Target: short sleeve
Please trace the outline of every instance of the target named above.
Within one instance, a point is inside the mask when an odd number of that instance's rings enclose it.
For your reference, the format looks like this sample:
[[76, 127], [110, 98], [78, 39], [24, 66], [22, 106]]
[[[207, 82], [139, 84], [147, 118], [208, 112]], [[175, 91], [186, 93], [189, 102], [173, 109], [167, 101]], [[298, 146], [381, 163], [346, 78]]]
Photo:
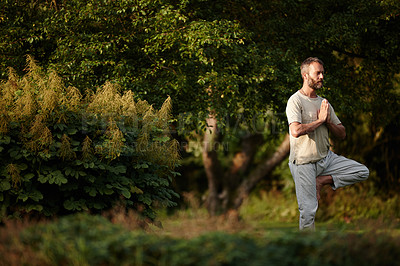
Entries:
[[329, 104], [330, 106], [330, 119], [332, 123], [336, 125], [341, 124], [341, 122], [335, 113], [335, 112], [331, 104]]
[[294, 95], [291, 97], [290, 97], [287, 103], [286, 110], [286, 114], [288, 121], [289, 126], [291, 123], [296, 122], [302, 123], [301, 107], [300, 102], [299, 100], [294, 97]]

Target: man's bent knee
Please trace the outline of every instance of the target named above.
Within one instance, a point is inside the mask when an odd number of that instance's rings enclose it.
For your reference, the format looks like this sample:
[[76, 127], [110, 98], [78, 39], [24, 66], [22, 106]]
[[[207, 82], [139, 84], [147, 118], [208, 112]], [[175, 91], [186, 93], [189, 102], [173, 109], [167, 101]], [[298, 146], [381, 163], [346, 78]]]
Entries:
[[370, 173], [368, 168], [365, 166], [364, 166], [362, 170], [360, 172], [360, 178], [363, 180], [367, 180], [369, 176]]

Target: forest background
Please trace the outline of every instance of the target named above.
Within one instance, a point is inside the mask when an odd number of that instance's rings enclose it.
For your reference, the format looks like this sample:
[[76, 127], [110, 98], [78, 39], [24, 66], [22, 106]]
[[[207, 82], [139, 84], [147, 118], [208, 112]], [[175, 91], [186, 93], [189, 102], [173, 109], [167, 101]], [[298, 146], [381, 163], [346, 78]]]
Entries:
[[326, 63], [326, 86], [319, 93], [331, 102], [347, 130], [347, 139], [342, 142], [333, 139], [333, 150], [366, 164], [372, 172], [368, 182], [376, 193], [386, 198], [396, 195], [400, 185], [397, 147], [398, 139], [399, 104], [399, 4], [395, 1], [324, 1], [316, 3], [312, 1], [232, 1], [228, 4], [223, 1], [6, 1], [2, 2], [0, 18], [1, 32], [1, 80], [7, 80], [10, 66], [21, 76], [26, 68], [26, 56], [31, 55], [46, 71], [55, 70], [66, 86], [74, 86], [82, 92], [96, 89], [107, 82], [118, 84], [124, 91], [131, 90], [136, 99], [146, 100], [158, 109], [169, 95], [173, 103], [171, 133], [179, 140], [182, 159], [179, 171], [182, 175], [174, 179], [174, 188], [178, 193], [190, 192], [204, 199], [209, 212], [214, 215], [238, 208], [256, 187], [283, 189], [291, 181], [273, 174], [273, 169], [286, 160], [288, 151], [284, 110], [287, 98], [301, 86], [301, 80], [298, 68], [302, 60], [309, 56], [318, 56]]
[[[327, 188], [322, 195], [316, 221], [359, 226], [374, 220], [372, 227], [383, 229], [399, 223], [400, 209], [398, 191], [400, 187], [399, 165], [400, 71], [400, 3], [396, 0], [323, 0], [319, 1], [303, 0], [256, 1], [252, 0], [122, 0], [118, 1], [42, 0], [33, 1], [3, 0], [0, 4], [0, 74], [1, 84], [0, 134], [1, 165], [0, 194], [2, 224], [0, 250], [5, 264], [57, 264], [64, 262], [79, 264], [118, 264], [135, 261], [135, 265], [162, 263], [173, 265], [222, 263], [242, 265], [250, 261], [292, 263], [297, 258], [297, 265], [343, 265], [347, 263], [384, 263], [381, 258], [398, 262], [400, 244], [396, 237], [371, 235], [342, 236], [314, 235], [311, 239], [286, 236], [274, 238], [264, 230], [270, 226], [297, 228], [298, 213], [293, 182], [287, 164], [289, 149], [285, 111], [287, 99], [302, 85], [299, 64], [308, 56], [317, 56], [325, 62], [325, 86], [318, 93], [329, 100], [347, 130], [347, 138], [343, 141], [332, 138], [332, 150], [363, 163], [371, 170], [368, 181], [334, 192]], [[246, 233], [261, 238], [267, 234], [267, 244], [234, 235], [210, 235], [195, 239], [189, 245], [167, 238], [148, 235], [132, 235], [97, 216], [73, 216], [29, 231], [9, 222], [17, 218], [54, 218], [82, 211], [103, 215], [130, 228], [136, 225], [165, 236], [192, 238], [203, 232], [218, 230]], [[150, 219], [150, 223], [132, 215], [131, 209]]]
[[[146, 179], [147, 185], [129, 184], [128, 190], [113, 183], [114, 192], [128, 199], [134, 194], [138, 197], [127, 205], [137, 206], [135, 200], [149, 207], [146, 214], [154, 219], [157, 199], [172, 208], [177, 202], [179, 208], [201, 206], [212, 216], [237, 212], [241, 215], [252, 213], [252, 219], [271, 221], [297, 221], [297, 213], [293, 182], [287, 167], [288, 143], [285, 110], [287, 99], [301, 86], [300, 63], [309, 56], [317, 56], [325, 62], [326, 84], [318, 93], [329, 100], [347, 130], [347, 138], [343, 141], [331, 139], [333, 151], [364, 163], [370, 169], [371, 175], [367, 182], [333, 193], [326, 190], [318, 219], [345, 222], [365, 218], [389, 217], [399, 219], [398, 191], [400, 187], [399, 156], [400, 38], [400, 4], [397, 0], [317, 1], [306, 0], [236, 1], [179, 0], [61, 1], [5, 1], [0, 2], [0, 79], [7, 83], [25, 75], [34, 82], [36, 70], [40, 69], [43, 78], [57, 72], [62, 88], [76, 88], [82, 96], [112, 88], [113, 93], [131, 96], [135, 103], [149, 103], [155, 111], [164, 108], [170, 113], [169, 99], [172, 103], [172, 112], [161, 119], [168, 119], [168, 133], [153, 135], [153, 141], [171, 146], [170, 140], [177, 139], [180, 156], [179, 164], [174, 158], [168, 176], [170, 181], [162, 184], [158, 170], [154, 170], [155, 184]], [[98, 189], [81, 192], [92, 195], [83, 201], [64, 199], [65, 210], [106, 209], [109, 198], [99, 200], [104, 205], [98, 206], [92, 197], [109, 193]], [[163, 150], [144, 155], [131, 171], [143, 171], [149, 167], [170, 167], [171, 162], [150, 159], [158, 154], [167, 158], [177, 150]], [[34, 173], [15, 182], [8, 163], [2, 166], [2, 201], [6, 202], [6, 191], [18, 190], [5, 182], [16, 185], [25, 179], [32, 183]], [[2, 208], [2, 214], [15, 212], [18, 204], [41, 199], [27, 192], [25, 198], [14, 197], [15, 203]], [[73, 133], [66, 128], [58, 128], [72, 135], [83, 129], [75, 125], [90, 125], [94, 118], [81, 115], [75, 122]], [[57, 180], [72, 173], [48, 169], [48, 175]], [[109, 172], [117, 176], [128, 172], [126, 168], [111, 164]], [[30, 205], [29, 210], [43, 212], [43, 206]], [[95, 113], [114, 112], [99, 106]], [[110, 124], [103, 127], [105, 136], [109, 133]], [[50, 181], [39, 174], [37, 178], [45, 183]], [[3, 131], [2, 144], [9, 145]], [[16, 171], [26, 171], [24, 162]], [[48, 214], [57, 212], [50, 205]], [[166, 186], [162, 191], [153, 188]], [[116, 100], [110, 97], [104, 103]]]

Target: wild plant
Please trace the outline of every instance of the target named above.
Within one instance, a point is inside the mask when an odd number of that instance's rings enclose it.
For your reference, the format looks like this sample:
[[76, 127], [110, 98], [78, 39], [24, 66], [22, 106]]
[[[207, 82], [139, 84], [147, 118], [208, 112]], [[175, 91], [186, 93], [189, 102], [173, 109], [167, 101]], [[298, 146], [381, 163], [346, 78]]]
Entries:
[[0, 194], [1, 216], [17, 215], [35, 212], [48, 215], [69, 213], [83, 210], [98, 211], [110, 208], [121, 201], [128, 207], [143, 210], [146, 216], [154, 217], [153, 207], [159, 203], [169, 206], [176, 204], [172, 199], [178, 195], [168, 186], [177, 173], [173, 170], [179, 159], [177, 142], [170, 136], [169, 123], [171, 116], [171, 99], [168, 97], [159, 111], [145, 101], [136, 98], [132, 91], [124, 91], [118, 85], [108, 82], [94, 92], [88, 91], [83, 95], [77, 88], [64, 86], [62, 79], [53, 71], [46, 72], [28, 55], [27, 60], [26, 74], [20, 78], [10, 67], [8, 79], [0, 84]]

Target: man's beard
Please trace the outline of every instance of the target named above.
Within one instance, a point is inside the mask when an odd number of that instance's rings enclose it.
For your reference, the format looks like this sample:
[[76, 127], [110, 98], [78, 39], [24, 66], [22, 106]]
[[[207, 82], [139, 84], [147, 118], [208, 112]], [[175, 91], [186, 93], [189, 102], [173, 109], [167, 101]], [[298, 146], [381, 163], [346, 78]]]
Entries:
[[310, 80], [309, 78], [308, 83], [309, 87], [310, 87], [315, 90], [318, 89], [322, 88], [323, 86], [323, 80], [318, 80], [320, 81], [315, 80], [310, 77]]

